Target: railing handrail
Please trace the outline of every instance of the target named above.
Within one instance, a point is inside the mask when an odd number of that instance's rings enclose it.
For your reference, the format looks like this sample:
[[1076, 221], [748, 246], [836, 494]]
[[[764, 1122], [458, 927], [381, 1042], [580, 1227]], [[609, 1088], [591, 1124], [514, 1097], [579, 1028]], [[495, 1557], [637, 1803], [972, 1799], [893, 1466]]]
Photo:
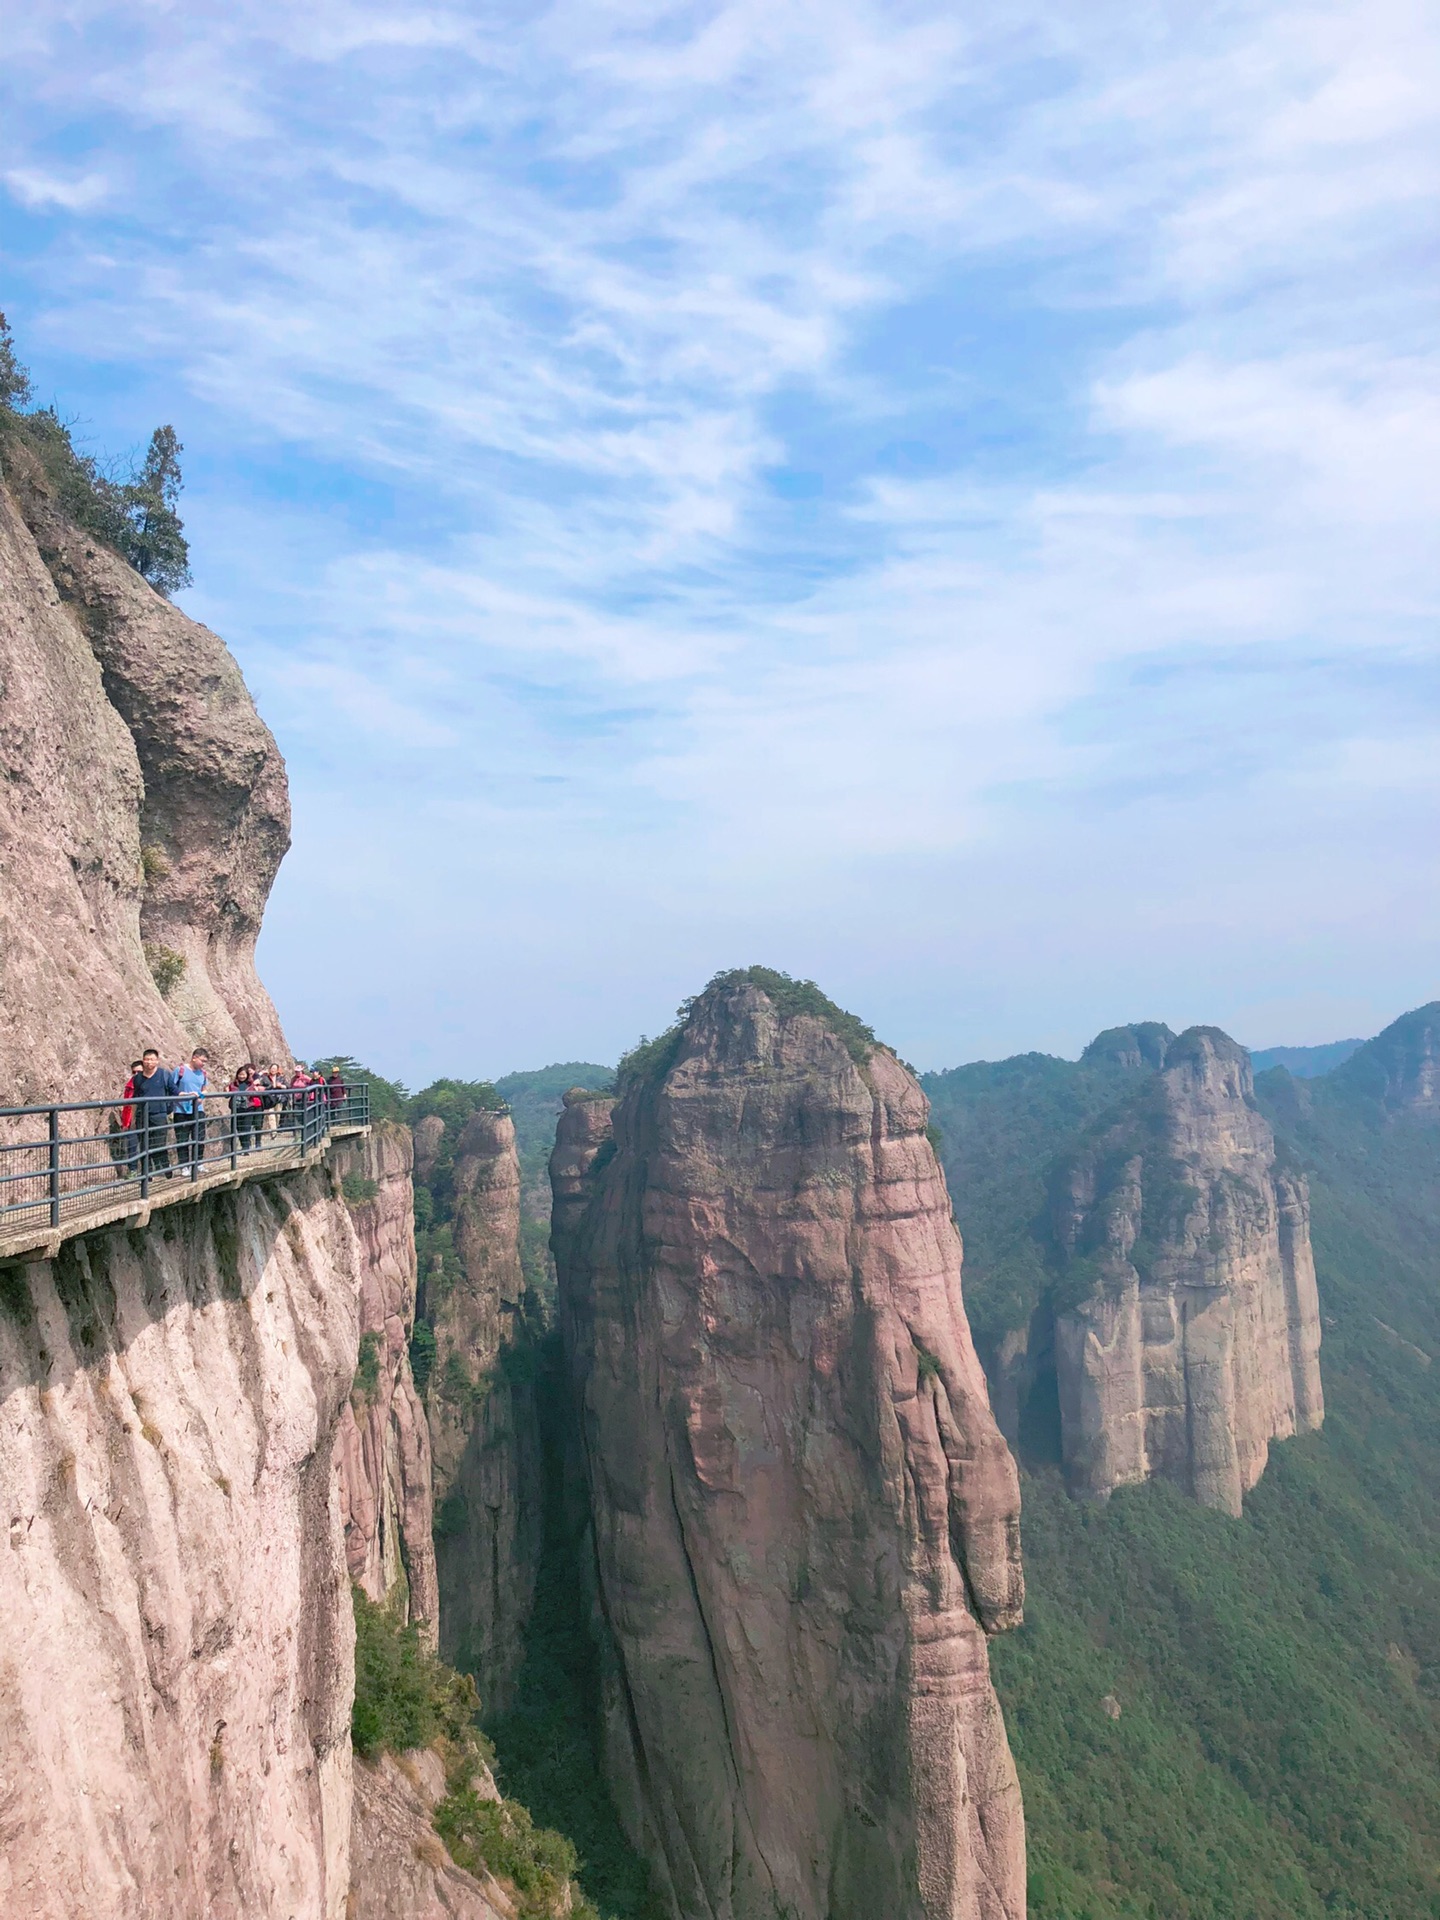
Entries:
[[[0, 1145], [0, 1224], [23, 1219], [55, 1227], [89, 1212], [107, 1211], [127, 1189], [147, 1203], [155, 1181], [179, 1176], [193, 1183], [226, 1163], [231, 1172], [278, 1168], [302, 1160], [335, 1129], [363, 1127], [370, 1123], [367, 1083], [318, 1081], [301, 1086], [255, 1086], [259, 1106], [245, 1105], [246, 1088], [230, 1086], [149, 1094], [123, 1094], [107, 1099], [0, 1107]], [[67, 1134], [60, 1121], [67, 1114], [111, 1115], [109, 1127]], [[34, 1119], [34, 1137], [5, 1138], [17, 1122]], [[83, 1149], [103, 1149], [104, 1156], [75, 1157]], [[130, 1125], [118, 1126], [115, 1119], [129, 1108]], [[22, 1197], [8, 1197], [17, 1185]]]

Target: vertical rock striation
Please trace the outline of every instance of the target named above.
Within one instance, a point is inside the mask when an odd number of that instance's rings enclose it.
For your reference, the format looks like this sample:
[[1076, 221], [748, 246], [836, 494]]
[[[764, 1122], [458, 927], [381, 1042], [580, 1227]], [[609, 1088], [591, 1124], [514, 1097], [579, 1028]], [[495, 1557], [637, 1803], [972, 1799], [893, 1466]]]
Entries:
[[479, 1109], [469, 1117], [455, 1146], [453, 1235], [459, 1275], [442, 1298], [430, 1300], [437, 1349], [428, 1398], [439, 1521], [437, 1544], [443, 1654], [484, 1677], [487, 1708], [503, 1711], [520, 1664], [522, 1634], [532, 1601], [541, 1541], [541, 1472], [530, 1335], [523, 1318], [524, 1279], [520, 1255], [520, 1174], [513, 1123], [508, 1113]]
[[434, 1552], [430, 1440], [425, 1411], [410, 1374], [409, 1345], [416, 1305], [416, 1266], [410, 1138], [404, 1126], [380, 1121], [366, 1140], [341, 1142], [332, 1149], [332, 1163], [347, 1187], [347, 1201], [361, 1248], [360, 1337], [364, 1359], [359, 1374], [367, 1376], [373, 1361], [374, 1383], [359, 1377], [341, 1415], [337, 1447], [346, 1556], [351, 1579], [375, 1601], [396, 1600], [433, 1649], [438, 1639], [439, 1594]]
[[1193, 1028], [1169, 1045], [1164, 1064], [1113, 1120], [1101, 1124], [1061, 1166], [1053, 1204], [1053, 1232], [1065, 1267], [1055, 1296], [1054, 1349], [1065, 1463], [1072, 1490], [1085, 1497], [1106, 1497], [1115, 1487], [1157, 1475], [1172, 1480], [1201, 1502], [1235, 1514], [1264, 1469], [1271, 1440], [1319, 1426], [1324, 1414], [1319, 1368], [1320, 1326], [1304, 1175], [1279, 1160], [1271, 1127], [1255, 1106], [1248, 1054], [1216, 1028]]
[[1022, 1815], [1016, 1777], [988, 1670], [986, 1635], [1017, 1623], [1022, 1599], [1016, 1470], [994, 1423], [960, 1299], [961, 1248], [926, 1128], [928, 1105], [909, 1072], [813, 990], [758, 971], [712, 982], [676, 1033], [631, 1072], [606, 1138], [607, 1102], [569, 1100], [553, 1156], [560, 1299], [592, 1510], [612, 1783], [633, 1834], [683, 1920], [1020, 1920], [1025, 1904]]
[[57, 1259], [0, 1269], [0, 1478], [9, 1541], [0, 1564], [0, 1910], [21, 1920], [190, 1920], [202, 1913], [216, 1920], [340, 1920], [347, 1888], [353, 1631], [331, 1463], [338, 1418], [354, 1373], [361, 1246], [332, 1179], [320, 1168], [165, 1210], [144, 1232], [98, 1234], [64, 1244]]

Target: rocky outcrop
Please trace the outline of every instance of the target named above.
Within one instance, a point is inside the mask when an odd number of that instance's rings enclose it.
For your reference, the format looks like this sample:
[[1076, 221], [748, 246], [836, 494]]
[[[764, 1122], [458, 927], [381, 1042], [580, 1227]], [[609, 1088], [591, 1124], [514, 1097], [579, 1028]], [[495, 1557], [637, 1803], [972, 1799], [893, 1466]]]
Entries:
[[1407, 1118], [1430, 1123], [1440, 1118], [1440, 1000], [1407, 1013], [1361, 1047], [1331, 1075], [1337, 1095], [1374, 1102], [1389, 1120]]
[[1216, 1028], [1193, 1028], [1169, 1045], [1163, 1066], [1114, 1120], [1100, 1126], [1058, 1170], [1052, 1229], [1063, 1263], [1052, 1330], [1065, 1464], [1072, 1490], [1085, 1497], [1106, 1497], [1115, 1487], [1161, 1475], [1202, 1502], [1234, 1514], [1265, 1468], [1270, 1441], [1319, 1426], [1324, 1415], [1319, 1366], [1320, 1325], [1304, 1175], [1278, 1158], [1271, 1128], [1254, 1104], [1249, 1057]]
[[421, 1184], [427, 1183], [435, 1169], [446, 1128], [445, 1120], [440, 1115], [428, 1114], [417, 1121], [413, 1130], [414, 1148], [414, 1179]]
[[531, 1335], [523, 1316], [524, 1277], [520, 1257], [520, 1174], [513, 1123], [508, 1113], [482, 1109], [472, 1113], [455, 1145], [453, 1238], [459, 1273], [442, 1296], [429, 1299], [437, 1349], [428, 1398], [438, 1513], [437, 1554], [441, 1599], [441, 1649], [446, 1658], [484, 1677], [487, 1708], [503, 1711], [520, 1664], [522, 1631], [530, 1610], [541, 1543], [541, 1474]]
[[360, 1363], [351, 1396], [342, 1410], [337, 1448], [346, 1556], [351, 1579], [377, 1602], [388, 1601], [424, 1630], [422, 1637], [433, 1649], [438, 1637], [439, 1597], [434, 1548], [430, 1442], [426, 1414], [410, 1372], [409, 1346], [416, 1306], [416, 1263], [410, 1138], [404, 1126], [380, 1121], [368, 1139], [338, 1142], [330, 1151], [361, 1247]]
[[928, 1105], [910, 1073], [814, 991], [757, 971], [712, 982], [675, 1033], [631, 1069], [606, 1139], [607, 1102], [571, 1099], [562, 1115], [554, 1158], [560, 1301], [591, 1507], [611, 1786], [676, 1915], [703, 1920], [1020, 1920], [1026, 1900], [1019, 1788], [988, 1671], [986, 1635], [1017, 1623], [1022, 1599], [1016, 1471], [993, 1420], [961, 1303], [961, 1248], [927, 1131]]
[[337, 1424], [355, 1372], [362, 1249], [336, 1183], [323, 1166], [166, 1209], [144, 1231], [99, 1233], [66, 1243], [55, 1260], [0, 1268], [0, 1463], [8, 1546], [0, 1561], [0, 1910], [21, 1920], [195, 1920], [278, 1920], [342, 1914], [348, 1882], [353, 1629], [332, 1460]]
[[[438, 1755], [427, 1748], [394, 1757], [384, 1753], [372, 1764], [356, 1759], [354, 1771], [354, 1822], [351, 1867], [353, 1885], [345, 1920], [518, 1920], [519, 1902], [489, 1874], [479, 1879], [456, 1865], [433, 1827], [431, 1815], [446, 1791], [444, 1767]], [[484, 1798], [500, 1799], [488, 1769], [477, 1784]]]
[[202, 1042], [228, 1067], [245, 1058], [289, 1058], [273, 1007], [255, 975], [253, 952], [265, 899], [289, 839], [284, 765], [223, 642], [158, 594], [111, 550], [73, 527], [59, 511], [42, 474], [19, 442], [7, 441], [0, 509], [0, 912], [0, 1074], [10, 1101], [103, 1096], [119, 1084], [137, 1047], [150, 1041], [172, 1057]]

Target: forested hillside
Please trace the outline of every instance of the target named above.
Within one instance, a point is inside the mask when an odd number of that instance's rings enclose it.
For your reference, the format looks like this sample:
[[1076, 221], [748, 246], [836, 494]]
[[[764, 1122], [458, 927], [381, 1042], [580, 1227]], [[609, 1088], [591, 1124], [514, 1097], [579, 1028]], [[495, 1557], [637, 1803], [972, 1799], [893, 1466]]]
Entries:
[[[1324, 1330], [1325, 1428], [1277, 1445], [1239, 1520], [1200, 1509], [1161, 1483], [1123, 1489], [1104, 1507], [1069, 1499], [1042, 1443], [1022, 1447], [1027, 1626], [995, 1645], [992, 1658], [1026, 1797], [1034, 1920], [1239, 1920], [1337, 1914], [1394, 1920], [1440, 1915], [1440, 1364], [1440, 1122], [1426, 1093], [1434, 1074], [1423, 1058], [1437, 1008], [1407, 1017], [1327, 1077], [1301, 1083], [1279, 1068], [1263, 1076], [1255, 1093], [1285, 1152], [1308, 1170]], [[929, 1078], [958, 1220], [967, 1241], [967, 1297], [990, 1336], [1049, 1283], [1042, 1211], [1048, 1169], [1068, 1136], [1147, 1069], [1108, 1050], [1077, 1065], [1033, 1056]]]

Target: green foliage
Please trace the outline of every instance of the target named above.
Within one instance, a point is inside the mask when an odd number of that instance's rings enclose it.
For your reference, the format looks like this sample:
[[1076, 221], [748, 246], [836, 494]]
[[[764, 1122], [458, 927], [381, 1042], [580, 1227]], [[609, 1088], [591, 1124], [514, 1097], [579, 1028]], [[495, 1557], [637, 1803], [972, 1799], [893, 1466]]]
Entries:
[[[992, 1665], [1021, 1775], [1029, 1834], [1031, 1920], [1257, 1920], [1434, 1920], [1440, 1913], [1440, 1365], [1440, 1248], [1440, 1127], [1389, 1113], [1403, 1032], [1326, 1077], [1301, 1084], [1279, 1069], [1257, 1081], [1257, 1097], [1277, 1129], [1280, 1165], [1309, 1169], [1313, 1238], [1324, 1316], [1325, 1428], [1277, 1447], [1240, 1520], [1200, 1509], [1162, 1483], [1120, 1491], [1104, 1508], [1073, 1503], [1051, 1470], [1023, 1478], [1027, 1625], [992, 1643]], [[1004, 1254], [1041, 1243], [1034, 1224], [1048, 1165], [1105, 1117], [1117, 1091], [1143, 1135], [1145, 1080], [1114, 1062], [1064, 1063], [1033, 1056], [926, 1079], [944, 1119], [946, 1164], [966, 1245], [966, 1298], [1005, 1323]], [[1192, 1203], [1181, 1168], [1146, 1167], [1147, 1206], [1176, 1215]], [[1103, 1258], [1093, 1251], [1072, 1266], [1061, 1285], [1101, 1285]]]
[[[645, 1036], [621, 1057], [616, 1070], [616, 1086], [621, 1092], [638, 1083], [662, 1080], [677, 1058], [684, 1034], [683, 1018], [652, 1039]], [[687, 1014], [691, 1003], [687, 1002], [681, 1009], [682, 1016]]]
[[367, 1403], [373, 1401], [379, 1386], [380, 1352], [380, 1339], [377, 1332], [368, 1331], [360, 1337], [358, 1361], [352, 1389], [353, 1395]]
[[665, 1077], [678, 1056], [688, 1022], [699, 1001], [719, 991], [749, 983], [766, 993], [783, 1019], [806, 1014], [823, 1021], [842, 1042], [858, 1065], [864, 1066], [877, 1043], [873, 1031], [854, 1015], [845, 1011], [828, 998], [813, 980], [798, 980], [780, 971], [760, 966], [720, 971], [707, 985], [703, 993], [681, 1003], [675, 1023], [654, 1039], [644, 1038], [621, 1059], [616, 1071], [616, 1088], [622, 1091], [640, 1082], [657, 1082]]
[[183, 954], [163, 943], [144, 942], [143, 949], [147, 965], [157, 988], [162, 997], [168, 997], [187, 970], [187, 960]]
[[863, 1066], [877, 1043], [873, 1030], [856, 1016], [845, 1011], [827, 997], [813, 980], [797, 980], [784, 973], [760, 965], [719, 973], [707, 986], [706, 992], [733, 985], [748, 984], [756, 986], [768, 996], [783, 1018], [804, 1014], [820, 1019], [842, 1040], [856, 1063]]
[[[611, 1087], [615, 1069], [590, 1062], [571, 1061], [505, 1076], [495, 1082], [496, 1090], [509, 1105], [514, 1121], [523, 1192], [540, 1191], [544, 1200], [534, 1218], [543, 1218], [548, 1241], [548, 1196], [543, 1195], [548, 1159], [554, 1143], [556, 1122], [562, 1108], [562, 1094], [574, 1087], [598, 1089]], [[544, 1284], [550, 1285], [547, 1271]]]
[[478, 1110], [506, 1112], [506, 1102], [493, 1083], [486, 1081], [467, 1082], [444, 1077], [409, 1097], [405, 1118], [411, 1126], [426, 1116], [435, 1115], [445, 1120], [447, 1137], [460, 1131], [471, 1114]]
[[923, 1382], [939, 1378], [941, 1369], [938, 1357], [924, 1348], [918, 1349], [917, 1372], [919, 1380]]
[[350, 1056], [330, 1056], [311, 1062], [312, 1068], [327, 1076], [337, 1068], [348, 1085], [368, 1087], [370, 1095], [370, 1112], [372, 1121], [387, 1120], [403, 1122], [406, 1118], [406, 1107], [410, 1096], [402, 1083], [385, 1079]]
[[144, 881], [149, 885], [168, 876], [171, 870], [171, 863], [163, 849], [155, 845], [147, 844], [141, 846], [141, 864]]
[[[472, 1872], [484, 1867], [496, 1876], [511, 1881], [520, 1894], [519, 1920], [546, 1920], [561, 1911], [569, 1884], [579, 1867], [574, 1845], [556, 1831], [536, 1827], [528, 1811], [516, 1802], [485, 1800], [469, 1789], [451, 1794], [436, 1810], [433, 1821], [456, 1863]], [[578, 1920], [599, 1920], [595, 1908], [582, 1898], [567, 1909]]]
[[0, 313], [0, 444], [24, 444], [44, 471], [59, 507], [71, 521], [112, 547], [159, 591], [168, 595], [191, 583], [187, 544], [176, 505], [182, 486], [179, 457], [183, 450], [172, 425], [156, 428], [142, 462], [127, 475], [118, 474], [75, 446], [70, 425], [62, 421], [53, 406], [29, 411], [32, 394], [30, 377], [17, 358], [10, 326]]
[[666, 1909], [650, 1888], [647, 1867], [628, 1845], [607, 1789], [603, 1767], [598, 1656], [590, 1633], [582, 1584], [576, 1573], [581, 1545], [568, 1526], [563, 1463], [563, 1429], [567, 1405], [559, 1337], [552, 1332], [541, 1346], [537, 1401], [541, 1419], [544, 1479], [543, 1545], [534, 1607], [526, 1632], [525, 1655], [512, 1710], [491, 1725], [502, 1789], [515, 1792], [541, 1819], [572, 1837], [582, 1858], [581, 1877], [589, 1897], [617, 1920], [662, 1920]]
[[359, 1206], [374, 1200], [379, 1190], [379, 1184], [375, 1179], [353, 1173], [347, 1173], [342, 1178], [341, 1185], [343, 1198], [350, 1207]]
[[1107, 1058], [1077, 1063], [1041, 1054], [1027, 1054], [997, 1063], [981, 1062], [920, 1077], [942, 1137], [938, 1148], [965, 1248], [965, 1298], [972, 1325], [980, 1339], [993, 1341], [1010, 1328], [1023, 1326], [1052, 1281], [1047, 1203], [1051, 1166], [1085, 1126], [1095, 1120], [1142, 1077]]
[[12, 330], [4, 313], [0, 311], [0, 407], [17, 411], [28, 406], [32, 398], [32, 387], [28, 370], [19, 362], [14, 346]]
[[157, 590], [169, 595], [191, 583], [187, 544], [177, 509], [178, 497], [182, 487], [179, 458], [182, 448], [172, 425], [155, 429], [141, 467], [124, 491], [130, 533], [125, 557]]
[[463, 1535], [468, 1521], [468, 1509], [463, 1494], [452, 1488], [441, 1500], [435, 1510], [432, 1527], [433, 1536], [437, 1539], [452, 1539]]
[[433, 1327], [425, 1320], [416, 1320], [409, 1344], [409, 1353], [412, 1377], [417, 1390], [423, 1397], [428, 1386], [436, 1359], [437, 1346]]
[[419, 1747], [438, 1746], [447, 1761], [447, 1770], [461, 1775], [489, 1750], [475, 1724], [480, 1704], [473, 1679], [445, 1666], [422, 1646], [417, 1627], [402, 1624], [391, 1608], [375, 1604], [358, 1587], [352, 1588], [356, 1636], [356, 1688], [352, 1714], [352, 1744], [360, 1756], [373, 1759], [382, 1749], [397, 1754]]

